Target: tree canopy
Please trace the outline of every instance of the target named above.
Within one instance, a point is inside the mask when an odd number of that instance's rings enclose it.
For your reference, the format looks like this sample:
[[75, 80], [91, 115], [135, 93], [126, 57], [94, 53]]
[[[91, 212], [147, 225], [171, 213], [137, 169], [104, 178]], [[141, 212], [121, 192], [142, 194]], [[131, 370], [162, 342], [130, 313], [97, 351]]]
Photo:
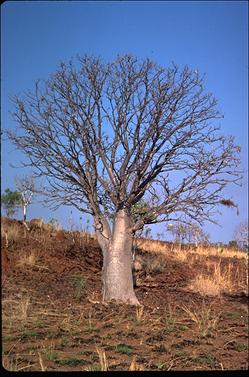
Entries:
[[21, 193], [17, 191], [11, 191], [8, 187], [1, 196], [1, 203], [6, 211], [7, 218], [8, 217], [13, 217], [17, 209], [21, 204], [22, 196], [21, 198]]
[[102, 225], [120, 209], [126, 209], [128, 212], [142, 200], [146, 203], [146, 211], [140, 216], [135, 216], [132, 227], [134, 232], [145, 225], [168, 220], [190, 219], [201, 222], [205, 220], [212, 221], [212, 217], [224, 199], [222, 191], [229, 182], [238, 183], [241, 176], [239, 169], [239, 157], [240, 147], [235, 145], [233, 136], [224, 136], [220, 134], [220, 128], [216, 121], [223, 117], [217, 106], [217, 101], [211, 93], [205, 93], [204, 78], [198, 71], [187, 66], [181, 69], [175, 64], [167, 69], [148, 59], [142, 61], [131, 55], [124, 55], [107, 64], [100, 58], [89, 56], [78, 56], [75, 62], [61, 63], [58, 69], [45, 82], [37, 81], [33, 91], [26, 91], [23, 95], [13, 97], [14, 110], [13, 116], [18, 125], [16, 132], [8, 131], [8, 135], [14, 144], [26, 154], [29, 160], [26, 165], [34, 167], [38, 176], [46, 176], [48, 183], [49, 202], [55, 208], [62, 204], [71, 205], [100, 219]]

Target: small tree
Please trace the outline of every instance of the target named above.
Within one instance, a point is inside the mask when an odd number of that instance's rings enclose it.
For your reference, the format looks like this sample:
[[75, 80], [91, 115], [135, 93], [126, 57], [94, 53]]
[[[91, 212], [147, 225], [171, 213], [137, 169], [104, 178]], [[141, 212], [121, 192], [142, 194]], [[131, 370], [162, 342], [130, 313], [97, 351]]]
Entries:
[[[86, 56], [78, 57], [76, 62], [62, 63], [56, 72], [45, 82], [37, 82], [33, 90], [13, 98], [14, 107], [13, 116], [18, 125], [17, 131], [6, 132], [9, 138], [28, 158], [26, 165], [30, 165], [37, 175], [47, 177], [47, 194], [52, 208], [57, 208], [62, 204], [71, 205], [93, 216], [97, 238], [103, 254], [103, 301], [115, 300], [139, 304], [133, 288], [132, 269], [132, 246], [135, 233], [147, 225], [160, 222], [195, 219], [199, 224], [206, 220], [214, 222], [213, 216], [222, 200], [222, 191], [230, 182], [237, 183], [242, 176], [238, 168], [240, 148], [234, 144], [234, 138], [222, 136], [214, 120], [223, 117], [217, 107], [217, 100], [204, 90], [204, 80], [197, 71], [186, 66], [181, 69], [174, 64], [169, 68], [165, 68], [148, 59], [141, 61], [130, 55], [124, 55], [109, 63], [105, 63], [99, 58]], [[134, 219], [132, 213], [134, 206], [142, 200], [147, 203], [146, 210]]]
[[16, 186], [18, 190], [21, 195], [21, 204], [23, 212], [23, 221], [26, 222], [27, 212], [27, 207], [31, 204], [33, 196], [35, 192], [35, 182], [34, 177], [30, 176], [26, 176], [22, 178], [20, 178], [16, 177], [15, 182], [16, 180]]
[[195, 243], [196, 247], [201, 243], [202, 244], [208, 244], [209, 242], [209, 236], [199, 225], [194, 223], [190, 223], [189, 225], [188, 223], [188, 232], [187, 230], [188, 238], [188, 242], [191, 243]]
[[171, 232], [175, 240], [175, 242], [181, 243], [186, 242], [191, 243], [195, 243], [196, 247], [200, 243], [207, 243], [209, 237], [198, 224], [196, 224], [191, 222], [187, 224], [183, 223], [168, 224], [167, 231]]
[[177, 223], [173, 224], [168, 224], [167, 229], [172, 235], [174, 239], [174, 243], [175, 242], [180, 244], [183, 243], [185, 239], [186, 241], [187, 236], [186, 231], [186, 227], [184, 224], [180, 223]]
[[245, 222], [241, 222], [236, 228], [234, 233], [234, 237], [237, 242], [237, 243], [241, 249], [243, 249], [247, 251], [249, 250], [249, 228], [248, 223], [246, 220]]
[[1, 195], [1, 202], [6, 212], [7, 217], [13, 217], [17, 209], [21, 204], [21, 196], [20, 192], [16, 191], [12, 191], [8, 188], [6, 188], [4, 194]]

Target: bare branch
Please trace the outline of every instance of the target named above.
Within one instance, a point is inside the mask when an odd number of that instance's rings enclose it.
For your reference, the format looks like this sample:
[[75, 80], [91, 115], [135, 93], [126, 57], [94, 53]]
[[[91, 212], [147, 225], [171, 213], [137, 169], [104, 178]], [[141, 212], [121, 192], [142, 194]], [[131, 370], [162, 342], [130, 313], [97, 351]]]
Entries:
[[13, 98], [15, 109], [12, 116], [18, 125], [16, 132], [7, 131], [8, 136], [13, 143], [27, 155], [29, 162], [25, 164], [35, 168], [36, 176], [45, 176], [49, 184], [46, 191], [47, 203], [55, 208], [62, 204], [71, 205], [94, 216], [98, 228], [105, 229], [106, 238], [111, 238], [110, 226], [105, 222], [113, 217], [118, 210], [124, 209], [131, 214], [133, 207], [142, 200], [147, 202], [146, 214], [134, 222], [132, 226], [133, 231], [141, 229], [144, 225], [173, 219], [188, 218], [201, 222], [215, 220], [211, 217], [218, 209], [223, 197], [222, 192], [228, 183], [240, 183], [239, 156], [240, 148], [235, 145], [233, 138], [220, 135], [220, 130], [215, 121], [223, 117], [217, 108], [217, 100], [204, 90], [204, 78], [186, 66], [181, 70], [174, 64], [168, 70], [147, 59], [140, 62], [134, 55], [117, 56], [114, 62], [106, 64], [98, 58], [85, 56], [77, 58], [76, 62], [62, 63], [54, 74], [45, 82], [37, 82], [33, 91], [28, 91], [22, 96]]

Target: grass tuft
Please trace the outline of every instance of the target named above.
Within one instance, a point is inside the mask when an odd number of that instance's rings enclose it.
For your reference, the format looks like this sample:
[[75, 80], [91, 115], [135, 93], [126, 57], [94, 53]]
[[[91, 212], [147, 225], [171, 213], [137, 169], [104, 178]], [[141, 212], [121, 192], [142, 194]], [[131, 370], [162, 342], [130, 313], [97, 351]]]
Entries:
[[212, 335], [213, 332], [217, 327], [220, 317], [221, 313], [215, 313], [212, 309], [212, 304], [208, 305], [203, 302], [202, 301], [202, 305], [199, 309], [199, 307], [195, 307], [194, 303], [191, 307], [183, 306], [182, 308], [188, 316], [189, 319], [197, 325], [198, 330], [200, 337], [204, 337]]
[[121, 343], [122, 344], [118, 344], [116, 348], [117, 352], [129, 355], [131, 355], [133, 351], [131, 347], [125, 344]]

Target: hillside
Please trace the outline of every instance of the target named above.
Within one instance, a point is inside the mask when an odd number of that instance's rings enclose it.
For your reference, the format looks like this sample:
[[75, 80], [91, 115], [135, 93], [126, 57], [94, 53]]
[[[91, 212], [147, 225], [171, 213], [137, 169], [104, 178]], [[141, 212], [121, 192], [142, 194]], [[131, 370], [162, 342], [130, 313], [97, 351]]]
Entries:
[[174, 244], [147, 240], [137, 240], [136, 279], [136, 294], [142, 306], [137, 308], [113, 303], [107, 305], [101, 304], [101, 271], [102, 259], [100, 250], [94, 237], [82, 232], [68, 232], [47, 227], [34, 229], [29, 232], [20, 222], [2, 217], [1, 223], [2, 291], [2, 362], [5, 369], [12, 370], [41, 371], [87, 371], [108, 370], [112, 371], [135, 370], [217, 370], [248, 369], [248, 259], [246, 254], [237, 250], [217, 249], [212, 247], [182, 248]]

